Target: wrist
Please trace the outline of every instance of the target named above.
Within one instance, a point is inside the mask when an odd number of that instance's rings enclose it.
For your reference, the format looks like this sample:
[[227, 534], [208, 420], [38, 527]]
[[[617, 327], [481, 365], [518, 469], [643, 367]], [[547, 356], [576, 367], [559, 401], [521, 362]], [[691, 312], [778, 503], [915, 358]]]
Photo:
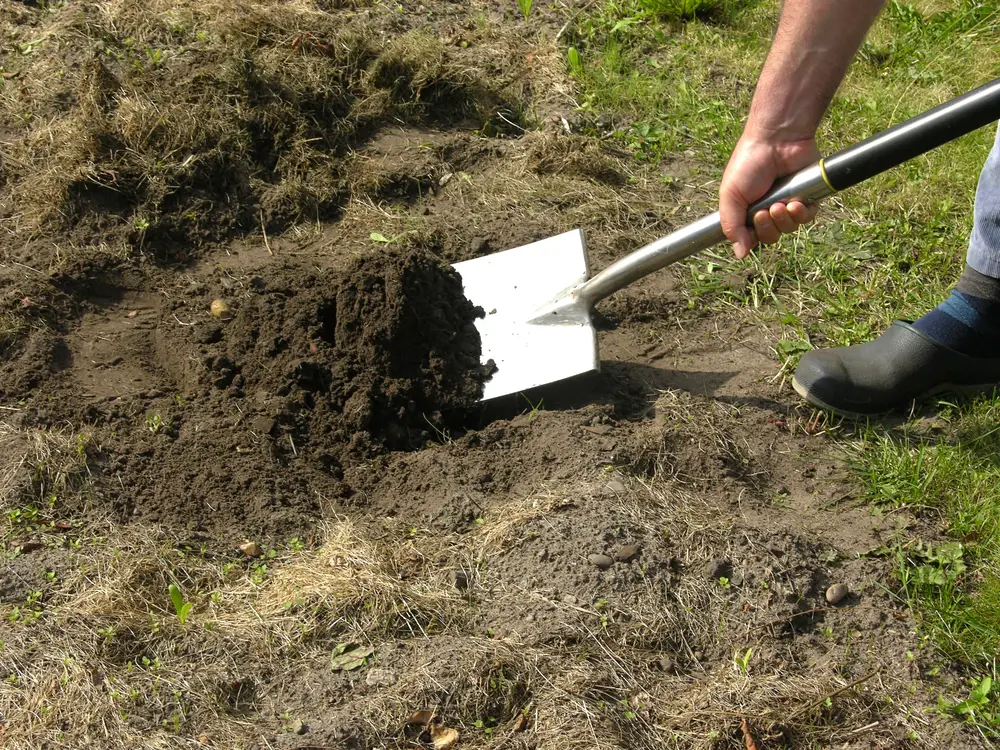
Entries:
[[770, 124], [751, 118], [746, 124], [741, 140], [777, 147], [815, 143], [816, 128], [792, 123]]

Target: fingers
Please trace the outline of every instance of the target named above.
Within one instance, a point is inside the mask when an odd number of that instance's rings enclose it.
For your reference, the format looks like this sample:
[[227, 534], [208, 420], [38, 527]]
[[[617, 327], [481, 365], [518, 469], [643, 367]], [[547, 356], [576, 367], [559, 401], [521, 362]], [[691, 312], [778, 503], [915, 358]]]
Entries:
[[798, 201], [793, 201], [788, 204], [776, 203], [767, 210], [758, 211], [753, 218], [753, 225], [757, 236], [762, 244], [772, 244], [777, 242], [782, 234], [788, 234], [797, 231], [800, 226], [812, 222], [817, 214], [818, 206], [804, 204]]
[[768, 210], [760, 210], [753, 216], [753, 224], [759, 241], [763, 244], [771, 244], [775, 243], [779, 240], [781, 233], [773, 220]]
[[792, 216], [785, 204], [778, 203], [770, 207], [769, 214], [772, 221], [780, 233], [791, 233], [797, 230], [799, 225], [797, 221]]
[[792, 201], [787, 206], [788, 212], [798, 225], [811, 223], [815, 218], [818, 212], [819, 208], [818, 204], [806, 205], [799, 201]]

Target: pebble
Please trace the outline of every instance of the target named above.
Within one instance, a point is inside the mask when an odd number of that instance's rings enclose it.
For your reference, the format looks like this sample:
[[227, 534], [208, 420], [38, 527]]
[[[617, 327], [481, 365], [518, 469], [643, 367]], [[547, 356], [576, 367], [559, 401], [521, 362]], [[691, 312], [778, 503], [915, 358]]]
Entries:
[[578, 603], [578, 598], [571, 594], [565, 594], [561, 599], [563, 603], [574, 605]]
[[228, 303], [220, 299], [214, 299], [210, 305], [210, 311], [212, 316], [220, 319], [227, 320], [232, 317], [231, 309]]
[[606, 570], [614, 564], [614, 560], [609, 556], [602, 554], [593, 554], [588, 557], [589, 562], [602, 570]]
[[291, 723], [290, 728], [291, 732], [297, 735], [302, 735], [306, 733], [307, 729], [304, 723], [301, 719], [296, 719]]
[[389, 687], [395, 685], [398, 680], [397, 674], [392, 670], [380, 668], [374, 668], [369, 671], [366, 676], [366, 685], [374, 687]]
[[849, 587], [845, 584], [839, 583], [830, 586], [826, 591], [825, 595], [826, 601], [830, 604], [835, 605], [842, 601], [850, 592]]
[[238, 545], [238, 549], [249, 557], [258, 557], [262, 555], [262, 550], [259, 544], [254, 541], [248, 540]]
[[618, 548], [614, 555], [614, 560], [623, 563], [628, 563], [636, 559], [641, 554], [641, 549], [639, 545], [635, 544], [625, 545]]
[[658, 661], [658, 665], [661, 671], [668, 674], [672, 674], [676, 672], [676, 665], [674, 660], [668, 656], [662, 656]]
[[456, 569], [451, 571], [451, 578], [452, 584], [456, 589], [463, 590], [467, 589], [469, 584], [468, 574], [465, 571]]

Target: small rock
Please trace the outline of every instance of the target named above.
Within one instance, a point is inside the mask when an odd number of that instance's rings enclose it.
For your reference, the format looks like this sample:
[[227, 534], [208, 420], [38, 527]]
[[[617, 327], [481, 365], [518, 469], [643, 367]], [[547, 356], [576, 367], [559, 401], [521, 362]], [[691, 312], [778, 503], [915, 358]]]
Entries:
[[291, 724], [289, 728], [292, 733], [298, 735], [302, 735], [306, 733], [307, 727], [301, 719], [295, 719]]
[[535, 614], [536, 613], [530, 612], [524, 618], [526, 622], [535, 622], [537, 618]]
[[578, 598], [571, 594], [567, 594], [562, 597], [562, 602], [569, 604], [574, 605], [578, 603]]
[[228, 319], [232, 318], [230, 305], [221, 299], [214, 299], [210, 305], [210, 311], [213, 316], [220, 319]]
[[163, 398], [166, 394], [162, 391], [157, 389], [153, 389], [146, 392], [145, 395], [146, 398], [150, 399]]
[[260, 557], [263, 553], [259, 544], [254, 541], [248, 540], [237, 546], [247, 557]]
[[604, 486], [607, 494], [621, 495], [625, 493], [626, 489], [624, 483], [616, 479], [612, 479]]
[[705, 565], [706, 576], [712, 580], [717, 580], [723, 577], [731, 578], [732, 574], [732, 566], [729, 560], [725, 558], [716, 558]]
[[850, 592], [849, 587], [845, 584], [839, 583], [830, 586], [826, 591], [825, 595], [826, 601], [830, 604], [835, 605], [842, 601]]
[[538, 553], [539, 561], [544, 562], [548, 560], [550, 556], [549, 550], [546, 548], [542, 548]]
[[676, 671], [676, 664], [673, 658], [666, 656], [661, 656], [658, 661], [658, 665], [661, 671], [668, 674], [674, 674]]
[[452, 584], [456, 589], [463, 590], [468, 589], [469, 581], [467, 573], [463, 570], [451, 570], [451, 578]]
[[454, 175], [451, 172], [443, 174], [438, 183], [439, 187], [444, 187], [450, 182]]
[[128, 311], [127, 316], [129, 318], [134, 318], [138, 316], [139, 312], [138, 310], [133, 310], [129, 312]]
[[606, 570], [614, 564], [614, 560], [607, 555], [601, 554], [593, 554], [588, 557], [589, 562], [597, 567], [601, 570]]
[[623, 563], [628, 563], [636, 559], [641, 553], [640, 545], [634, 544], [620, 546], [614, 554], [614, 560]]
[[398, 680], [397, 674], [392, 670], [380, 668], [373, 668], [366, 674], [366, 684], [373, 687], [389, 687], [395, 685]]

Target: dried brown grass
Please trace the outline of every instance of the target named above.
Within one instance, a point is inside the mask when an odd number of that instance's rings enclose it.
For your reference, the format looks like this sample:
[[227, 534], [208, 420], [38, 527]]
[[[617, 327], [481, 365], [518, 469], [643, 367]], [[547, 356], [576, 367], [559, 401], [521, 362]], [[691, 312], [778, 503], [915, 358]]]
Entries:
[[[518, 126], [527, 113], [517, 56], [504, 64], [421, 31], [382, 38], [381, 26], [391, 22], [391, 10], [322, 12], [312, 3], [259, 2], [243, 4], [106, 0], [86, 8], [71, 6], [41, 17], [43, 45], [17, 61], [14, 74], [25, 85], [5, 86], [0, 97], [0, 132], [3, 136], [6, 228], [23, 238], [83, 230], [130, 241], [135, 249], [161, 249], [258, 229], [262, 215], [273, 233], [294, 223], [334, 217], [350, 198], [344, 158], [384, 123], [472, 122], [494, 136]], [[12, 24], [7, 30], [19, 38], [27, 32]]]
[[[558, 637], [527, 627], [496, 637], [477, 626], [480, 607], [515, 614], [544, 595], [505, 573], [503, 552], [520, 543], [527, 530], [576, 503], [599, 502], [610, 515], [656, 534], [667, 528], [685, 567], [720, 553], [738, 560], [745, 539], [677, 477], [643, 481], [622, 477], [627, 489], [610, 500], [597, 473], [570, 485], [550, 485], [492, 509], [467, 535], [410, 530], [391, 520], [362, 526], [341, 517], [317, 530], [318, 545], [308, 550], [276, 549], [274, 556], [252, 561], [185, 550], [164, 529], [98, 522], [74, 532], [79, 549], [63, 549], [56, 580], [43, 585], [38, 620], [9, 619], [14, 602], [1, 604], [0, 713], [5, 748], [30, 748], [53, 744], [115, 748], [162, 748], [204, 737], [213, 747], [236, 748], [267, 734], [280, 733], [290, 709], [288, 686], [306, 685], [329, 669], [330, 650], [339, 642], [356, 642], [375, 648], [375, 665], [393, 664], [396, 680], [376, 690], [361, 688], [328, 714], [355, 738], [390, 745], [414, 736], [401, 726], [412, 711], [432, 710], [461, 732], [463, 747], [521, 747], [740, 748], [739, 722], [746, 716], [759, 740], [801, 748], [819, 740], [860, 748], [924, 726], [905, 701], [905, 679], [889, 671], [876, 653], [845, 671], [848, 651], [838, 645], [811, 665], [781, 658], [758, 628], [746, 629], [728, 594], [714, 582], [687, 575], [667, 594], [653, 586], [624, 603], [545, 601], [557, 611]], [[85, 477], [73, 432], [22, 431], [5, 424], [0, 436], [6, 459], [0, 483], [9, 499], [19, 475], [45, 476], [45, 487], [87, 489], [74, 479]], [[187, 622], [181, 625], [166, 594], [170, 583], [177, 583], [195, 606]], [[469, 590], [456, 590], [446, 572], [457, 567], [469, 572]], [[663, 652], [691, 665], [675, 674], [658, 668]], [[756, 652], [745, 675], [730, 659], [751, 645]], [[392, 655], [400, 638], [408, 645], [401, 661]], [[767, 592], [745, 593], [755, 609]], [[851, 686], [863, 666], [872, 676]], [[488, 734], [475, 727], [487, 719]]]

